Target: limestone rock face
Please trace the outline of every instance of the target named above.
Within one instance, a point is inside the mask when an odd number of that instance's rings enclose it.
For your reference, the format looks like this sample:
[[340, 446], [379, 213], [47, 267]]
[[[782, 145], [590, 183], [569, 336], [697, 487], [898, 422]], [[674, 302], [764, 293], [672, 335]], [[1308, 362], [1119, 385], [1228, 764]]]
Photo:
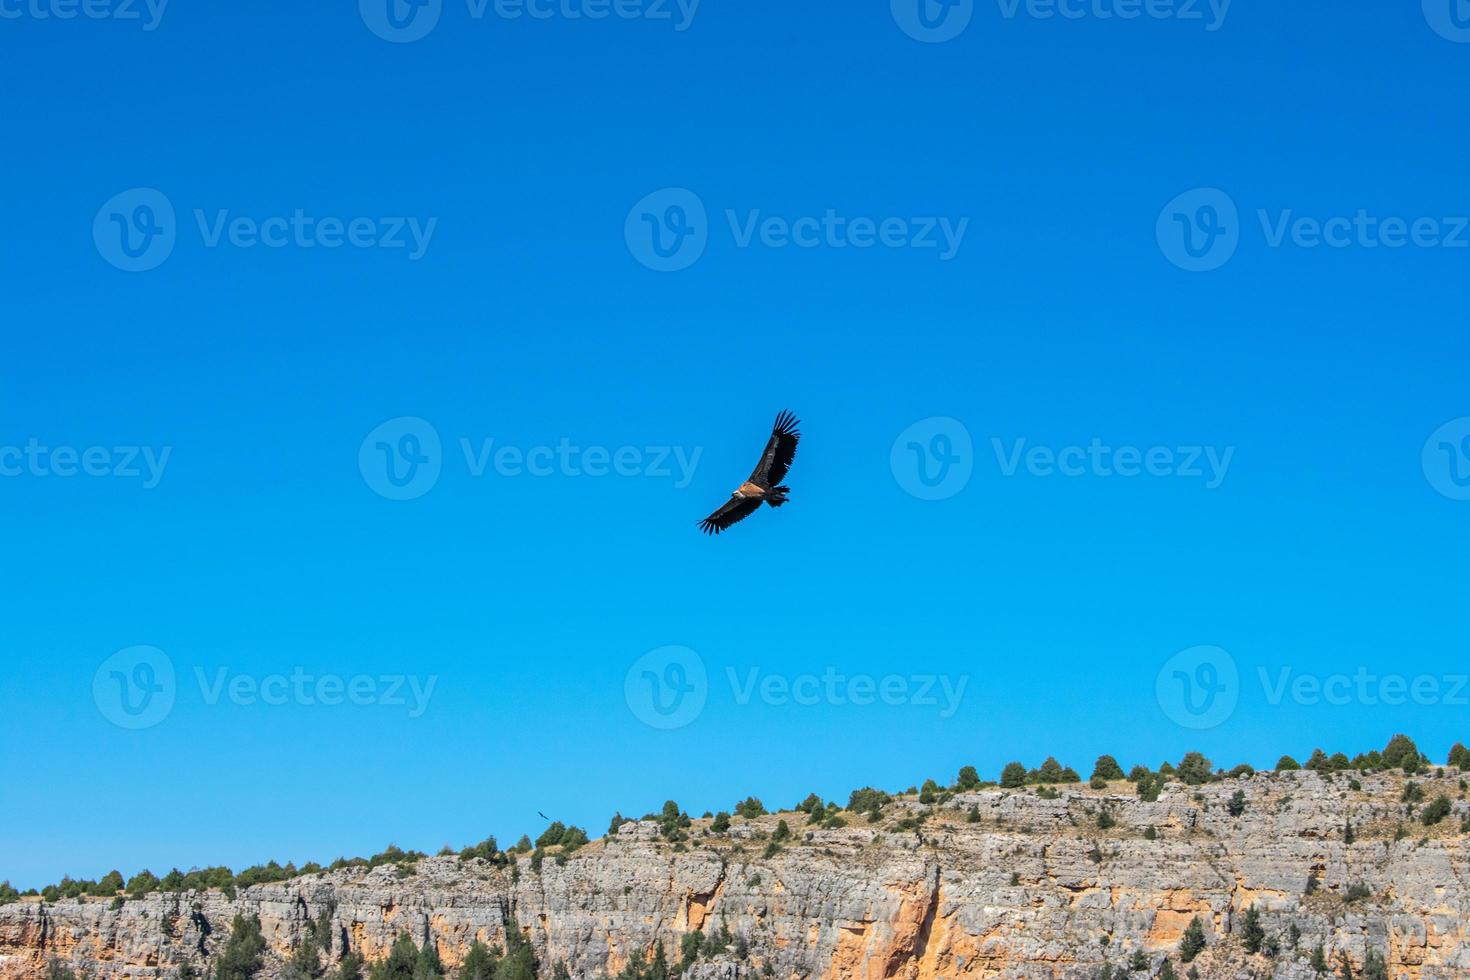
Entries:
[[[1335, 969], [1345, 956], [1358, 970], [1370, 950], [1384, 956], [1394, 979], [1441, 980], [1470, 977], [1470, 838], [1462, 829], [1470, 811], [1455, 773], [1416, 779], [1431, 799], [1442, 792], [1454, 801], [1451, 816], [1429, 828], [1404, 810], [1401, 774], [1361, 775], [1361, 789], [1308, 772], [1260, 774], [1193, 787], [1171, 783], [1156, 802], [1143, 802], [1121, 781], [1104, 791], [1064, 786], [1055, 800], [1028, 790], [962, 792], [931, 808], [906, 799], [889, 804], [880, 823], [849, 813], [846, 828], [814, 829], [802, 813], [783, 815], [794, 834], [777, 849], [766, 846], [780, 815], [737, 821], [728, 834], [711, 834], [696, 820], [685, 843], [670, 844], [651, 822], [623, 824], [619, 832], [561, 859], [549, 853], [536, 870], [526, 858], [507, 866], [449, 856], [422, 859], [409, 874], [390, 866], [322, 873], [242, 890], [233, 900], [215, 891], [45, 904], [29, 899], [0, 907], [0, 980], [37, 977], [54, 957], [97, 979], [172, 977], [184, 963], [206, 972], [225, 943], [235, 914], [258, 915], [270, 950], [262, 977], [279, 978], [286, 958], [325, 911], [331, 923], [330, 961], [353, 949], [372, 960], [383, 956], [401, 932], [436, 946], [447, 967], [457, 966], [474, 940], [503, 945], [511, 928], [530, 942], [546, 976], [559, 960], [577, 977], [610, 977], [660, 943], [674, 963], [684, 933], [728, 931], [735, 940], [724, 954], [698, 960], [683, 975], [690, 980], [742, 980], [759, 977], [867, 980], [954, 978], [1091, 978], [1105, 962], [1121, 967], [1142, 952], [1151, 977], [1167, 956], [1182, 977], [1179, 940], [1192, 918], [1202, 921], [1208, 947], [1192, 964], [1203, 978], [1316, 978], [1308, 959], [1319, 944]], [[1248, 953], [1238, 933], [1241, 915], [1252, 905], [1260, 912], [1273, 955]], [[1239, 789], [1245, 810], [1233, 817], [1230, 802]], [[899, 829], [898, 821], [922, 816], [916, 829]], [[1355, 884], [1367, 888], [1367, 897], [1348, 898]]]

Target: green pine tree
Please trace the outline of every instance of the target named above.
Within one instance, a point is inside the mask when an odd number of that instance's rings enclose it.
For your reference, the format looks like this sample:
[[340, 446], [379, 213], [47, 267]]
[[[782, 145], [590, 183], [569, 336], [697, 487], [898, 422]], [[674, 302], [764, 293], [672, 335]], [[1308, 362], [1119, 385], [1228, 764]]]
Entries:
[[1240, 933], [1246, 950], [1251, 953], [1259, 953], [1265, 940], [1265, 932], [1261, 924], [1261, 917], [1259, 912], [1253, 904], [1248, 908], [1243, 916]]
[[1184, 931], [1179, 948], [1181, 961], [1187, 963], [1193, 961], [1206, 946], [1206, 939], [1201, 921], [1198, 917], [1193, 917]]
[[247, 917], [237, 914], [232, 922], [230, 935], [216, 963], [215, 980], [251, 980], [261, 970], [263, 963], [262, 956], [265, 946], [259, 918], [255, 916]]

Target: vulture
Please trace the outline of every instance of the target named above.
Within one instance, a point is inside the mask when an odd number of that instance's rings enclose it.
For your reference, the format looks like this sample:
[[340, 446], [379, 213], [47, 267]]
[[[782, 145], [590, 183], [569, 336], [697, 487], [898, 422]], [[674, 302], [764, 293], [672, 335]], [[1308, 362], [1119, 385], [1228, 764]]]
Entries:
[[762, 502], [772, 507], [779, 507], [788, 500], [789, 487], [781, 484], [793, 461], [800, 435], [797, 430], [798, 420], [788, 411], [782, 411], [775, 419], [771, 435], [759, 462], [747, 480], [738, 487], [724, 504], [698, 524], [707, 535], [718, 534], [758, 510]]

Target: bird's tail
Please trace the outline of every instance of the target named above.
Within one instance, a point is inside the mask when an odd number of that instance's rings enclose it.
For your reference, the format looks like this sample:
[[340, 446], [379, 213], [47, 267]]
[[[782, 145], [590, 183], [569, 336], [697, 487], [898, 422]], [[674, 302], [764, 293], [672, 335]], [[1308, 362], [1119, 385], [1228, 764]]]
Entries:
[[779, 507], [788, 501], [787, 495], [789, 492], [789, 487], [783, 485], [774, 487], [768, 493], [765, 498], [767, 504], [772, 507]]

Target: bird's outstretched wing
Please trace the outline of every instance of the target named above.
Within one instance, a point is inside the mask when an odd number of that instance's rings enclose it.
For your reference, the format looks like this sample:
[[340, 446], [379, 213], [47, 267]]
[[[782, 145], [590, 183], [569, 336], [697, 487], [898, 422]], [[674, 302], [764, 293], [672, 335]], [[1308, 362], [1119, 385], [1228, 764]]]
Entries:
[[794, 459], [800, 434], [797, 430], [798, 420], [788, 411], [782, 411], [776, 418], [770, 438], [760, 461], [751, 475], [751, 480], [770, 486], [778, 485], [785, 477]]
[[732, 497], [721, 507], [700, 522], [700, 528], [707, 534], [713, 535], [721, 532], [749, 515], [759, 508], [761, 501], [757, 499], [744, 499]]

